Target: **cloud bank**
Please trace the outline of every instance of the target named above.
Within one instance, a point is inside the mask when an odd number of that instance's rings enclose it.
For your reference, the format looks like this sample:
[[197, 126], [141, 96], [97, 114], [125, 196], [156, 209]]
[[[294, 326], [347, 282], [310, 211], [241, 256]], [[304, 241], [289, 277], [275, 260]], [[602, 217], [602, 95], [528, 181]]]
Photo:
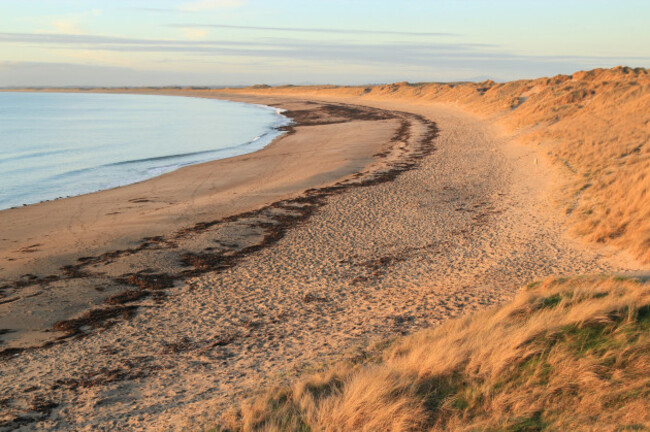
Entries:
[[[500, 47], [481, 44], [411, 40], [400, 42], [381, 42], [310, 40], [294, 38], [264, 38], [256, 41], [234, 40], [204, 40], [206, 33], [194, 33], [197, 40], [185, 39], [151, 39], [55, 33], [6, 33], [0, 33], [0, 45], [39, 47], [65, 55], [66, 51], [96, 53], [119, 53], [138, 57], [142, 54], [150, 54], [159, 59], [156, 71], [70, 63], [4, 62], [0, 68], [0, 86], [41, 85], [98, 85], [240, 85], [264, 82], [271, 84], [304, 83], [306, 77], [312, 82], [343, 84], [401, 81], [405, 79], [413, 81], [442, 81], [492, 78], [498, 80], [533, 77], [622, 64], [648, 64], [649, 57], [575, 56], [533, 56], [503, 51]], [[165, 64], [171, 65], [176, 69], [172, 72]], [[36, 73], [36, 66], [41, 67], [41, 73]], [[316, 31], [325, 31], [328, 29], [310, 29]]]

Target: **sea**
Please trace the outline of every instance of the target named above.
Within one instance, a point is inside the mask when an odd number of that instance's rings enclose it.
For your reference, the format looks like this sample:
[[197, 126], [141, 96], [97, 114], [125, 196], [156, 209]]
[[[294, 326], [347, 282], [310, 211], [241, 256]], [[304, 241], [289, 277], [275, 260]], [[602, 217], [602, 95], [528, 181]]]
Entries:
[[185, 166], [249, 153], [261, 149], [282, 133], [278, 128], [291, 122], [278, 109], [264, 106], [201, 98], [170, 96], [121, 94], [0, 92], [0, 210], [59, 198], [79, 195], [126, 185], [149, 179]]

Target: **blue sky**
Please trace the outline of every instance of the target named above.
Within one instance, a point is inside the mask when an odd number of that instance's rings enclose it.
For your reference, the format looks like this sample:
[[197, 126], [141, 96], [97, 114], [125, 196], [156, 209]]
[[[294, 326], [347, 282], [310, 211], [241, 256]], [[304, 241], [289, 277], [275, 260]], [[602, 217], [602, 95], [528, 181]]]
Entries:
[[650, 67], [650, 0], [589, 1], [577, 0], [432, 0], [428, 1], [346, 0], [0, 0], [0, 86], [45, 85], [224, 85], [306, 83], [360, 84], [401, 81], [506, 80], [571, 73], [577, 70], [623, 65]]

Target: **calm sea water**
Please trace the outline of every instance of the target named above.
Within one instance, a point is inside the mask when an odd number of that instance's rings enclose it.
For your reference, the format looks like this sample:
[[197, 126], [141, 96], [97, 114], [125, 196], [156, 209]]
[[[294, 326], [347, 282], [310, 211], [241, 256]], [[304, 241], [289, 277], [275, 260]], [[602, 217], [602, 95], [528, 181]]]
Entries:
[[274, 129], [290, 122], [273, 108], [254, 105], [206, 99], [166, 96], [56, 93], [0, 93], [0, 209], [97, 191], [137, 182], [171, 171], [183, 166], [248, 153], [262, 148], [281, 133]]

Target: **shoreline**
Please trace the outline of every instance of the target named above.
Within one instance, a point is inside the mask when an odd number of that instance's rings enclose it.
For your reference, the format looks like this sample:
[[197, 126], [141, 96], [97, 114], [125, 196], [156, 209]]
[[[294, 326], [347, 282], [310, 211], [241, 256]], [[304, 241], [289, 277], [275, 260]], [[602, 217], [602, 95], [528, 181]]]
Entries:
[[[37, 204], [69, 198], [110, 190], [143, 182], [186, 167], [244, 155], [256, 152], [269, 145], [276, 139], [283, 135], [287, 127], [291, 125], [292, 120], [282, 115], [282, 109], [258, 103], [248, 103], [232, 101], [224, 99], [216, 99], [222, 102], [251, 106], [274, 112], [279, 118], [261, 134], [250, 138], [249, 140], [235, 146], [187, 153], [152, 157], [152, 159], [162, 159], [181, 158], [185, 156], [220, 153], [248, 147], [253, 147], [245, 152], [223, 157], [217, 154], [215, 158], [204, 159], [196, 162], [184, 163], [177, 161], [171, 169], [146, 177], [124, 183], [110, 186], [100, 189], [47, 199], [43, 199], [35, 202], [21, 203], [4, 208], [0, 208], [0, 212], [6, 210], [20, 208]], [[116, 94], [103, 92], [85, 92], [71, 90], [66, 92], [52, 91], [14, 91], [0, 90], [3, 93], [31, 93], [35, 94], [42, 93], [85, 94]], [[172, 96], [192, 98], [197, 99], [189, 95], [168, 95], [151, 93], [145, 96], [171, 97]], [[145, 161], [149, 158], [134, 160], [127, 160], [112, 162], [111, 165], [118, 165], [126, 163]], [[119, 93], [123, 95], [139, 96], [139, 93]], [[261, 148], [256, 142], [260, 140], [264, 143]], [[99, 165], [91, 168], [95, 170], [104, 166]], [[156, 169], [162, 167], [152, 167]], [[268, 135], [277, 135], [271, 137]]]
[[[131, 310], [132, 303], [152, 296], [159, 301], [163, 296], [161, 292], [152, 293], [141, 289], [151, 278], [165, 280], [164, 288], [173, 287], [176, 280], [193, 275], [186, 268], [191, 259], [177, 251], [180, 240], [194, 230], [202, 231], [205, 225], [229, 218], [236, 220], [298, 195], [304, 191], [338, 183], [377, 162], [386, 151], [398, 126], [393, 115], [370, 109], [363, 115], [335, 104], [318, 105], [281, 101], [280, 105], [293, 108], [293, 123], [286, 127], [286, 133], [256, 152], [185, 167], [142, 182], [89, 194], [0, 211], [0, 220], [14, 236], [29, 233], [23, 244], [10, 244], [11, 236], [5, 236], [0, 243], [2, 273], [0, 307], [5, 313], [0, 315], [0, 328], [6, 329], [0, 349], [7, 355], [29, 348], [58, 341], [78, 333], [79, 325], [72, 332], [70, 322], [90, 314], [89, 323], [102, 323]], [[356, 132], [367, 123], [374, 123], [357, 149], [336, 154], [330, 163], [320, 163], [312, 148], [311, 163], [291, 154], [296, 145], [304, 146], [323, 132], [317, 129], [334, 129], [350, 137], [340, 143], [339, 151], [361, 136]], [[269, 242], [266, 233], [253, 232], [254, 241], [238, 239], [223, 247], [222, 254], [242, 256], [250, 249]], [[228, 179], [217, 180], [219, 193], [215, 198], [213, 186], [204, 187], [203, 196], [184, 192], [198, 181], [200, 189], [204, 176], [212, 174], [228, 166]], [[144, 263], [133, 264], [135, 252], [150, 253], [150, 249], [165, 249], [174, 249], [173, 256], [146, 258]], [[169, 198], [170, 193], [159, 193], [162, 188], [180, 196], [179, 202], [170, 205], [182, 207], [180, 212], [172, 212], [159, 205]], [[214, 249], [207, 240], [198, 245], [193, 245], [184, 253], [195, 257]], [[267, 165], [265, 158], [279, 152], [272, 160], [292, 167], [284, 173]], [[93, 211], [92, 218], [83, 220], [76, 229], [71, 223], [85, 207]], [[97, 214], [126, 203], [128, 208], [119, 215], [112, 211], [98, 218]], [[197, 274], [219, 268], [218, 264], [202, 264]], [[66, 250], [62, 248], [71, 232], [76, 239]], [[134, 276], [134, 267], [155, 276]], [[92, 318], [94, 311], [102, 311], [101, 319]], [[26, 311], [33, 317], [27, 321], [22, 317]], [[48, 313], [40, 312], [44, 300]], [[239, 193], [249, 195], [243, 199], [236, 197]], [[257, 191], [257, 196], [249, 194], [251, 188]], [[22, 262], [15, 258], [17, 252], [23, 258]], [[332, 107], [339, 107], [331, 113], [325, 112]], [[109, 272], [97, 268], [109, 266]], [[222, 212], [214, 212], [215, 204]], [[121, 259], [126, 262], [115, 265]]]

